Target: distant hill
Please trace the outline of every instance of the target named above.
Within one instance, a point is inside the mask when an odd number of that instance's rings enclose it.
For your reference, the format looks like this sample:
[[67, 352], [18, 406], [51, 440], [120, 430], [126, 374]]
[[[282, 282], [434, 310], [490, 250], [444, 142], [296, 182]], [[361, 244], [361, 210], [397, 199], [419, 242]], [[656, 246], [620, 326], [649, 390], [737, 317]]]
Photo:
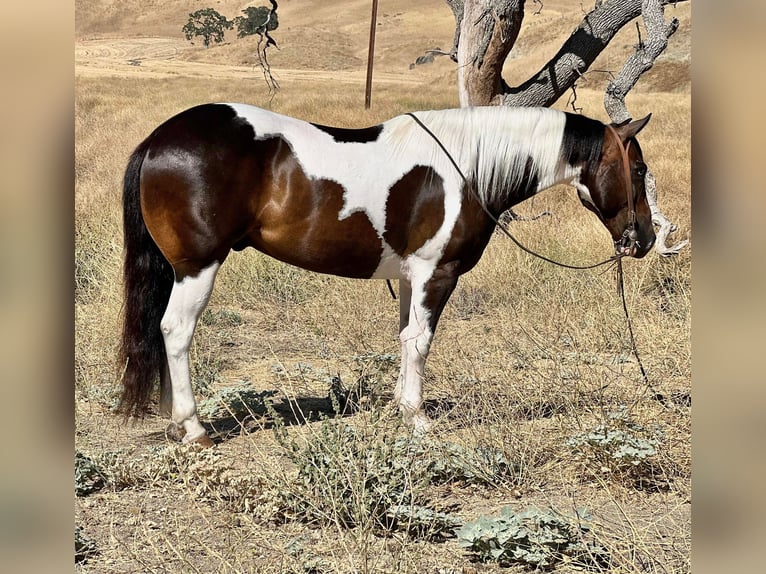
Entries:
[[[279, 4], [280, 26], [273, 34], [281, 50], [273, 52], [271, 63], [276, 68], [330, 70], [358, 70], [366, 66], [371, 0], [281, 0]], [[229, 18], [237, 17], [246, 6], [269, 4], [264, 0], [249, 2], [228, 0], [75, 0], [77, 39], [140, 37], [163, 37], [183, 39], [181, 28], [192, 11], [211, 6]], [[382, 0], [379, 5], [375, 56], [377, 70], [403, 71], [429, 48], [450, 49], [454, 32], [454, 21], [451, 11], [443, 0]], [[512, 85], [524, 80], [541, 67], [555, 52], [582, 17], [584, 4], [581, 0], [544, 0], [541, 12], [535, 15], [538, 6], [528, 3], [524, 28], [505, 67], [505, 79]], [[689, 2], [666, 8], [667, 17], [676, 16], [681, 23], [666, 52], [642, 79], [637, 89], [643, 91], [686, 91], [690, 89], [691, 39], [691, 10]], [[236, 65], [251, 65], [255, 63], [255, 38], [237, 39], [235, 32], [228, 32], [224, 45], [181, 51], [176, 58], [200, 62]], [[594, 65], [592, 69], [617, 72], [637, 41], [635, 25], [625, 27]], [[455, 66], [442, 56], [433, 65], [447, 73]], [[585, 88], [593, 79], [603, 84], [603, 78], [593, 78], [600, 72], [594, 72], [580, 83]]]

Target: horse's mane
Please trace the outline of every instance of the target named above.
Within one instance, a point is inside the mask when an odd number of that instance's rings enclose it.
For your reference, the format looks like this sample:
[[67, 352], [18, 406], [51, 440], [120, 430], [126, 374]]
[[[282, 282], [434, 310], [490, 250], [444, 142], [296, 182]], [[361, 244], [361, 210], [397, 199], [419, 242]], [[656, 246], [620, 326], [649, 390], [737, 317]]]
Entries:
[[[603, 136], [603, 125], [598, 121], [546, 108], [516, 108], [500, 106], [489, 106], [422, 112], [415, 113], [449, 151], [485, 203], [492, 204], [499, 194], [517, 193], [521, 197], [553, 184], [562, 160], [572, 165], [599, 158]], [[449, 162], [444, 153], [428, 134], [408, 116], [396, 118], [399, 143], [402, 150], [416, 144], [432, 151], [432, 165], [440, 165]]]

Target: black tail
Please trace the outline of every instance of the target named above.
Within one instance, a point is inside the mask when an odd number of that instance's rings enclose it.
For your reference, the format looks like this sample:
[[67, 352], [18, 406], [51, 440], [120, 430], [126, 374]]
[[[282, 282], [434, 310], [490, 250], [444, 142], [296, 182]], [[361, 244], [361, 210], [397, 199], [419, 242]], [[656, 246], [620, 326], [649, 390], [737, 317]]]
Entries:
[[173, 270], [149, 234], [142, 215], [140, 203], [140, 176], [142, 166], [151, 138], [147, 138], [136, 149], [130, 157], [124, 178], [123, 191], [124, 259], [123, 275], [124, 289], [123, 327], [119, 357], [120, 365], [124, 370], [123, 387], [119, 410], [127, 416], [140, 416], [146, 411], [154, 386], [166, 362], [166, 356], [160, 323], [168, 302], [174, 279]]

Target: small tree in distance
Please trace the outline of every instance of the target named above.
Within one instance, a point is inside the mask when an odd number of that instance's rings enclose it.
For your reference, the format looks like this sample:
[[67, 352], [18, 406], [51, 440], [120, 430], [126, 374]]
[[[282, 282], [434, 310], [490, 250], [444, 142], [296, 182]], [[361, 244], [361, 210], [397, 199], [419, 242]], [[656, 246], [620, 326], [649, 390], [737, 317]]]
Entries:
[[193, 37], [202, 36], [204, 47], [208, 48], [211, 42], [219, 43], [223, 41], [225, 30], [232, 29], [235, 23], [229, 20], [212, 8], [201, 9], [189, 14], [189, 19], [182, 29], [187, 40], [191, 41]]
[[264, 6], [255, 7], [251, 6], [241, 11], [246, 16], [239, 16], [234, 19], [238, 32], [237, 33], [238, 39], [249, 35], [258, 34], [262, 35], [266, 31], [271, 31], [276, 30], [279, 24], [276, 11]]

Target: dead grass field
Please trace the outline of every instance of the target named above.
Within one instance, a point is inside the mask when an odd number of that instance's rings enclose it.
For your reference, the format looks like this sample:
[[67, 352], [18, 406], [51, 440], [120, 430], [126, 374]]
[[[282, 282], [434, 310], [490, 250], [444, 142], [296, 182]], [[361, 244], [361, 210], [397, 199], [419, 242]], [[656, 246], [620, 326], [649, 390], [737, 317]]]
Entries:
[[[317, 122], [347, 126], [370, 125], [404, 111], [457, 106], [454, 66], [444, 59], [409, 71], [408, 65], [426, 49], [451, 43], [453, 17], [442, 2], [382, 2], [372, 111], [362, 110], [369, 2], [281, 2], [277, 38], [283, 49], [271, 60], [283, 89], [272, 98], [250, 60], [246, 40], [204, 50], [182, 41], [180, 30], [187, 14], [206, 2], [77, 0], [76, 63], [76, 358], [76, 449], [101, 465], [106, 486], [75, 501], [75, 523], [98, 550], [78, 567], [78, 572], [520, 572], [522, 567], [477, 563], [451, 536], [441, 539], [360, 519], [350, 526], [340, 518], [346, 508], [361, 509], [370, 476], [353, 472], [355, 452], [406, 435], [383, 400], [393, 391], [398, 350], [397, 309], [384, 284], [315, 275], [279, 264], [251, 250], [231, 256], [220, 273], [211, 303], [199, 326], [192, 351], [197, 396], [210, 408], [206, 421], [218, 445], [205, 454], [166, 442], [164, 420], [154, 415], [126, 424], [111, 412], [118, 392], [116, 352], [121, 302], [121, 178], [129, 153], [159, 122], [189, 106], [208, 101], [243, 101]], [[425, 393], [435, 424], [432, 439], [467, 452], [496, 452], [513, 468], [478, 481], [461, 478], [431, 482], [418, 491], [419, 501], [466, 522], [502, 509], [553, 508], [570, 516], [582, 506], [594, 517], [590, 536], [611, 554], [610, 572], [689, 572], [691, 487], [691, 248], [672, 258], [626, 262], [626, 289], [639, 349], [654, 389], [646, 389], [633, 359], [613, 273], [566, 271], [531, 259], [497, 234], [476, 269], [464, 277], [444, 313], [428, 363]], [[690, 238], [690, 19], [688, 7], [676, 9], [683, 24], [666, 57], [628, 100], [634, 115], [655, 114], [640, 138], [645, 156], [657, 179], [662, 209], [679, 227], [676, 238]], [[611, 253], [607, 232], [579, 203], [572, 188], [551, 189], [518, 207], [518, 213], [552, 212], [552, 217], [510, 224], [521, 241], [545, 254], [571, 262], [595, 261]], [[579, 1], [549, 2], [524, 33], [506, 70], [510, 77], [536, 69], [580, 17]], [[656, 453], [636, 467], [621, 466], [602, 449], [576, 450], [570, 440], [600, 425], [657, 430]], [[301, 467], [291, 455], [280, 429], [299, 446], [325, 440], [331, 461], [340, 461], [346, 496], [328, 497], [295, 482]], [[336, 419], [328, 396], [333, 376], [349, 388], [364, 379], [370, 396], [360, 412]], [[585, 114], [605, 119], [600, 94], [604, 80], [593, 75], [577, 93]], [[232, 386], [267, 394], [270, 408], [256, 400], [227, 412], [215, 399]], [[626, 31], [598, 67], [615, 70], [635, 38]], [[232, 18], [246, 3], [223, 0], [214, 7]], [[348, 424], [361, 442], [343, 441], [329, 431]], [[671, 399], [667, 408], [651, 398], [656, 391]], [[574, 572], [578, 565], [561, 562], [555, 572]], [[368, 474], [389, 472], [381, 464], [367, 468]]]

